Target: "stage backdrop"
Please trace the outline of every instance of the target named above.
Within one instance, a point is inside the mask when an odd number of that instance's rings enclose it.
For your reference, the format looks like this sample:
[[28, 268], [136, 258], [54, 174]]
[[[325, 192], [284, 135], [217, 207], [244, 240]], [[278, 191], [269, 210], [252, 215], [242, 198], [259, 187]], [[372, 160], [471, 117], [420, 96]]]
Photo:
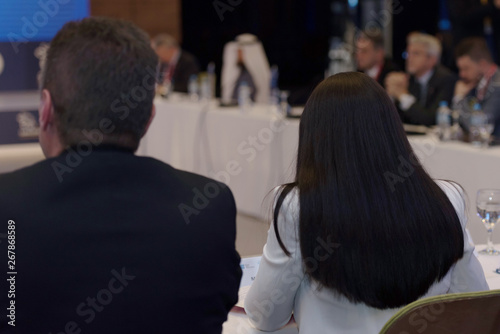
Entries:
[[33, 91], [38, 89], [37, 75], [40, 70], [40, 58], [43, 50], [61, 27], [68, 21], [84, 18], [89, 15], [89, 5], [87, 0], [1, 0], [0, 5], [0, 144], [12, 144], [33, 142], [38, 140], [38, 116], [37, 111], [38, 99], [36, 93], [27, 91]]
[[0, 5], [0, 92], [26, 90], [32, 90], [37, 88], [36, 76], [39, 70], [39, 60], [35, 52], [41, 43], [50, 41], [60, 28], [68, 21], [82, 18], [89, 15], [89, 9], [88, 0], [1, 0]]

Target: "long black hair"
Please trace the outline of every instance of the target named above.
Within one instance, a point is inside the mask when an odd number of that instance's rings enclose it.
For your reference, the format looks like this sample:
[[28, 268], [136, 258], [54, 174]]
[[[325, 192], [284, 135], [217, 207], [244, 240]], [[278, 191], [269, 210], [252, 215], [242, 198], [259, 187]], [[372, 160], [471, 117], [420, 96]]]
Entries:
[[318, 255], [318, 247], [326, 243], [338, 245], [329, 256], [318, 259], [314, 266], [303, 263], [308, 278], [316, 282], [320, 288], [331, 289], [354, 303], [363, 303], [379, 309], [401, 307], [423, 296], [433, 283], [442, 279], [454, 263], [463, 256], [464, 238], [461, 224], [453, 206], [444, 192], [431, 178], [420, 164], [409, 143], [393, 103], [380, 85], [366, 75], [352, 72], [334, 75], [320, 83], [309, 98], [301, 118], [295, 182], [283, 186], [274, 209], [274, 226], [279, 242], [285, 253], [289, 254], [278, 233], [278, 213], [285, 197], [292, 189], [297, 188], [300, 203], [299, 224], [300, 249], [303, 259], [316, 259]]

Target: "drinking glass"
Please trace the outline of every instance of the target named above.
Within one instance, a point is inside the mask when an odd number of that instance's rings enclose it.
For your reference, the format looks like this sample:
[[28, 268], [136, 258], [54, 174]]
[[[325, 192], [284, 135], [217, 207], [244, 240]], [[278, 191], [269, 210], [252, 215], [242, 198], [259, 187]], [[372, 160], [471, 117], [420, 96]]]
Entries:
[[477, 194], [476, 200], [477, 212], [478, 216], [481, 218], [482, 222], [486, 228], [488, 233], [487, 245], [486, 249], [480, 251], [479, 253], [483, 254], [494, 255], [499, 255], [500, 253], [498, 250], [494, 249], [492, 239], [492, 233], [495, 226], [500, 220], [500, 189], [480, 189]]

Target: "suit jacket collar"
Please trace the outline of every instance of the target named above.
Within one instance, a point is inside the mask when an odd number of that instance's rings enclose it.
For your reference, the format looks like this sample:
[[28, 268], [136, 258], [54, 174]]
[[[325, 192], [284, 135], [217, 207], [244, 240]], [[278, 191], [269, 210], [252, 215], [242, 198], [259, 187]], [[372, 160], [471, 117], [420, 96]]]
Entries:
[[77, 153], [83, 156], [89, 155], [93, 152], [119, 152], [131, 154], [134, 154], [135, 150], [131, 148], [121, 146], [114, 144], [105, 144], [95, 145], [88, 143], [88, 145], [73, 145], [69, 147], [60, 154], [60, 156]]

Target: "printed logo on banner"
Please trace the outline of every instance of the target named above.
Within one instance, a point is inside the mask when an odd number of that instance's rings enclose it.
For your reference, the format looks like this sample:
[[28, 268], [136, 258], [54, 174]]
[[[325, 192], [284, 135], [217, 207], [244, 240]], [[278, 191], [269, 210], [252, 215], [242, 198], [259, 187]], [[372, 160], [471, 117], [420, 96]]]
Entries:
[[39, 61], [39, 66], [40, 70], [37, 74], [37, 81], [40, 87], [42, 84], [42, 73], [43, 69], [45, 66], [46, 58], [49, 47], [49, 43], [42, 43], [35, 49], [34, 54], [34, 55]]
[[18, 134], [21, 139], [33, 139], [38, 138], [39, 132], [39, 128], [38, 123], [34, 115], [28, 112], [21, 112], [17, 114], [16, 119], [18, 123], [19, 127]]

